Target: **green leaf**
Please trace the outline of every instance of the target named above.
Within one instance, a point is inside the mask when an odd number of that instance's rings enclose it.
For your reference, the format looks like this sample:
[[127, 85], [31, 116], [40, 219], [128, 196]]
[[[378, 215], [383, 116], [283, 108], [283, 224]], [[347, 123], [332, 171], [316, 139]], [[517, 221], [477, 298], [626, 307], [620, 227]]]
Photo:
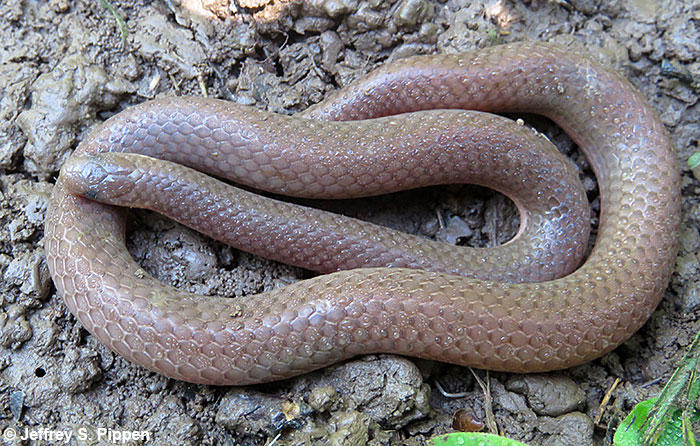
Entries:
[[429, 446], [528, 446], [523, 443], [500, 436], [484, 433], [467, 433], [459, 432], [438, 436], [433, 438], [428, 441]]
[[[683, 416], [683, 408], [675, 408], [665, 420], [665, 424], [658, 438], [653, 444], [656, 446], [694, 446], [696, 443], [691, 427], [692, 424], [696, 424], [700, 422], [700, 413], [695, 411], [689, 416]], [[632, 411], [624, 421], [619, 426], [614, 436], [613, 443], [616, 446], [639, 446], [644, 444], [643, 439], [645, 433], [644, 431], [651, 412], [654, 408], [657, 398], [652, 398], [636, 405]]]
[[695, 169], [696, 167], [700, 166], [700, 152], [697, 152], [690, 156], [690, 157], [687, 162], [688, 164], [691, 169]]
[[613, 442], [615, 446], [695, 446], [696, 442], [693, 430], [697, 431], [700, 426], [700, 407], [697, 402], [700, 394], [700, 331], [696, 336], [687, 353], [659, 396], [639, 403], [620, 425], [614, 435]]

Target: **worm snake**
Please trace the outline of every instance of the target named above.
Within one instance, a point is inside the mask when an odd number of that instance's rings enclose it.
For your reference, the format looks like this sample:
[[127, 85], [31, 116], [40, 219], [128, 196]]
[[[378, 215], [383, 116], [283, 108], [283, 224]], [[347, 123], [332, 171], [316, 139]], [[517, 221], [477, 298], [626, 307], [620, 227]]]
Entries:
[[[84, 327], [109, 348], [137, 364], [176, 379], [216, 385], [242, 385], [286, 378], [364, 353], [387, 352], [495, 370], [530, 372], [567, 368], [593, 359], [615, 348], [642, 326], [660, 301], [673, 269], [680, 221], [679, 167], [667, 131], [640, 93], [618, 73], [558, 47], [540, 43], [516, 43], [458, 55], [418, 56], [386, 64], [302, 113], [289, 117], [212, 99], [192, 98], [160, 99], [131, 107], [107, 120], [79, 145], [60, 173], [46, 217], [45, 251], [57, 292]], [[521, 229], [510, 243], [490, 249], [459, 249], [319, 211], [265, 199], [194, 171], [191, 167], [259, 190], [304, 197], [338, 198], [376, 194], [440, 183], [470, 182], [489, 186], [510, 196], [521, 211]], [[328, 273], [258, 295], [232, 299], [192, 295], [158, 282], [139, 267], [127, 252], [124, 240], [125, 210], [113, 204], [154, 208], [210, 235], [256, 253]], [[534, 132], [486, 112], [524, 112], [542, 114], [561, 126], [583, 150], [596, 175], [600, 190], [600, 223], [594, 249], [579, 267], [587, 243], [589, 212], [581, 187], [567, 185], [577, 172]]]

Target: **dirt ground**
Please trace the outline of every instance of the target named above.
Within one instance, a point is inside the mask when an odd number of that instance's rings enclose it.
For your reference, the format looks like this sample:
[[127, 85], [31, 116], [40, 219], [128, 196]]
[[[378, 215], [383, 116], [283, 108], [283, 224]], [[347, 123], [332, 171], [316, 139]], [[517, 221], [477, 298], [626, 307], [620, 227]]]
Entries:
[[[149, 432], [150, 440], [131, 440], [123, 444], [234, 445], [355, 445], [424, 444], [426, 438], [452, 431], [452, 416], [459, 408], [481, 423], [492, 410], [499, 432], [534, 446], [605, 444], [605, 437], [636, 402], [657, 395], [700, 327], [700, 231], [700, 185], [684, 165], [700, 140], [700, 3], [696, 0], [533, 0], [527, 1], [313, 0], [303, 3], [275, 0], [214, 0], [112, 1], [128, 32], [123, 40], [117, 20], [98, 0], [2, 0], [0, 8], [0, 208], [0, 431], [47, 428], [75, 432], [70, 445], [110, 444], [93, 440], [99, 428]], [[417, 54], [449, 53], [519, 40], [542, 40], [574, 47], [621, 71], [645, 94], [670, 131], [683, 166], [683, 227], [676, 271], [664, 299], [645, 327], [617, 350], [594, 362], [559, 373], [520, 375], [474, 371], [476, 376], [489, 382], [489, 400], [469, 369], [387, 355], [364, 357], [279, 383], [241, 388], [217, 388], [174, 381], [132, 365], [102, 346], [77, 323], [56, 294], [48, 274], [41, 242], [47, 200], [60, 165], [93, 126], [126, 107], [159, 96], [208, 95], [287, 114], [300, 111], [383, 62]], [[281, 286], [311, 274], [227, 248], [155, 214], [136, 212], [131, 217], [130, 251], [157, 278], [195, 292], [235, 297]], [[510, 239], [517, 227], [514, 208], [505, 198], [471, 186], [447, 186], [364, 200], [321, 204], [328, 208], [428, 237], [486, 247]], [[598, 201], [595, 181], [582, 156], [562, 132], [544, 120], [526, 116], [580, 167], [594, 210]], [[618, 377], [620, 381], [601, 414], [600, 402]], [[40, 444], [11, 439], [4, 435], [2, 444]], [[77, 438], [79, 432], [92, 433], [92, 439]]]

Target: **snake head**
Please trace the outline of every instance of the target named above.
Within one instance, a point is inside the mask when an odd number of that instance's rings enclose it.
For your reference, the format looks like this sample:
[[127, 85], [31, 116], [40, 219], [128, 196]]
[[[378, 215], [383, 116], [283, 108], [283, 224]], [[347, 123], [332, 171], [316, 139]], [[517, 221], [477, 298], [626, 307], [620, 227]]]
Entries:
[[125, 199], [134, 188], [133, 175], [138, 175], [137, 171], [129, 167], [128, 162], [121, 153], [100, 153], [92, 155], [79, 155], [70, 157], [61, 168], [59, 177], [63, 184], [74, 194], [98, 201], [109, 200], [113, 203]]

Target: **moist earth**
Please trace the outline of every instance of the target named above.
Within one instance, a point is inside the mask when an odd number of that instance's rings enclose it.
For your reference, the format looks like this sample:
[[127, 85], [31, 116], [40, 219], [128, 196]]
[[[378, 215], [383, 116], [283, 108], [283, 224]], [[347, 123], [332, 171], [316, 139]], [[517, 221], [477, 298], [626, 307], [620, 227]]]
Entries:
[[[700, 231], [700, 186], [684, 163], [699, 148], [700, 3], [680, 0], [559, 0], [541, 1], [313, 0], [302, 2], [271, 0], [216, 0], [112, 1], [107, 9], [101, 0], [4, 0], [0, 8], [0, 174], [0, 428], [73, 430], [72, 445], [105, 444], [94, 440], [99, 428], [149, 432], [150, 440], [134, 439], [121, 444], [238, 445], [419, 445], [435, 435], [452, 431], [453, 417], [458, 410], [471, 421], [534, 446], [600, 445], [635, 403], [658, 394], [700, 328]], [[493, 373], [389, 355], [366, 356], [282, 382], [241, 388], [195, 385], [174, 381], [129, 363], [102, 346], [80, 326], [55, 294], [42, 249], [43, 219], [53, 183], [63, 161], [95, 125], [128, 106], [156, 97], [182, 95], [218, 97], [288, 115], [301, 110], [384, 62], [418, 54], [451, 53], [520, 40], [550, 41], [574, 48], [622, 72], [647, 97], [668, 128], [682, 165], [683, 221], [677, 267], [664, 299], [647, 324], [619, 348], [599, 360], [561, 372], [529, 375]], [[152, 213], [132, 212], [128, 237], [132, 256], [159, 279], [194, 292], [233, 297], [261, 292], [308, 277], [312, 273], [238, 252]], [[470, 186], [445, 186], [369, 199], [311, 204], [445, 242], [488, 247], [509, 240], [519, 227], [515, 207], [501, 195]], [[595, 215], [598, 206], [596, 181], [583, 156], [561, 130], [542, 118], [517, 115], [542, 132], [578, 165]], [[601, 401], [619, 378], [607, 404], [601, 410]], [[88, 440], [76, 438], [78, 431], [93, 434]], [[3, 444], [27, 444], [4, 436]]]

